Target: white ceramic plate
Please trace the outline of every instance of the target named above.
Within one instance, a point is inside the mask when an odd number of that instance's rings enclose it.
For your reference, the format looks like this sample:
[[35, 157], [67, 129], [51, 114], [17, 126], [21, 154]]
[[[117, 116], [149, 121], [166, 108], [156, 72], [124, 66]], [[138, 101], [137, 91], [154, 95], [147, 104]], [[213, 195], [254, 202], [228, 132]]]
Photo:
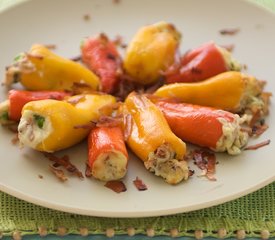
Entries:
[[[103, 31], [111, 37], [121, 34], [127, 43], [140, 26], [162, 20], [174, 23], [183, 34], [182, 51], [189, 49], [212, 39], [219, 44], [235, 44], [234, 56], [248, 66], [248, 72], [268, 81], [267, 90], [275, 93], [275, 73], [274, 69], [275, 55], [275, 17], [270, 13], [245, 1], [233, 0], [210, 0], [206, 1], [194, 0], [141, 0], [137, 1], [125, 0], [115, 3], [111, 0], [59, 0], [55, 1], [37, 0], [23, 3], [0, 14], [0, 76], [4, 76], [5, 66], [9, 64], [17, 53], [28, 50], [33, 43], [57, 44], [57, 53], [67, 57], [71, 57], [79, 54], [79, 45], [82, 38]], [[275, 180], [274, 141], [275, 132], [274, 127], [274, 102], [272, 98], [270, 117], [266, 118], [271, 127], [259, 138], [249, 143], [254, 143], [267, 139], [271, 139], [270, 145], [256, 151], [247, 151], [239, 156], [233, 157], [222, 154], [218, 155], [217, 181], [213, 182], [194, 176], [188, 181], [175, 186], [168, 185], [161, 179], [146, 171], [140, 161], [132, 157], [130, 161], [128, 174], [124, 181], [128, 189], [125, 193], [117, 194], [106, 188], [100, 182], [90, 179], [82, 181], [72, 176], [66, 183], [60, 183], [48, 169], [49, 161], [40, 154], [28, 148], [20, 149], [10, 143], [13, 135], [8, 131], [0, 126], [0, 190], [30, 202], [51, 208], [74, 213], [97, 216], [116, 217], [139, 217], [172, 214], [199, 209], [219, 204], [242, 196], [258, 189]], [[83, 143], [67, 151], [73, 162], [84, 171], [87, 157], [86, 143]], [[149, 190], [142, 192], [137, 191], [132, 182], [137, 175], [147, 184]], [[240, 27], [240, 32], [233, 36], [220, 36], [219, 29]], [[84, 14], [89, 14], [91, 18], [88, 22], [83, 19]], [[1, 100], [5, 99], [5, 92], [2, 86], [1, 91]], [[44, 179], [38, 178], [39, 173]]]

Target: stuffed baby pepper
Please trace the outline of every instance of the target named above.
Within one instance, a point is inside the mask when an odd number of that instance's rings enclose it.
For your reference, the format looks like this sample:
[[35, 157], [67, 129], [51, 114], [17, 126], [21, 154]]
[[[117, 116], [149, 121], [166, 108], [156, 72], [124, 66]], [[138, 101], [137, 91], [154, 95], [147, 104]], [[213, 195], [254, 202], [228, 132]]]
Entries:
[[163, 101], [159, 101], [155, 102], [156, 106], [162, 111], [172, 131], [183, 140], [200, 146], [209, 148], [216, 152], [227, 152], [232, 155], [235, 155], [241, 153], [241, 148], [245, 146], [248, 140], [248, 133], [241, 130], [242, 119], [238, 115], [222, 110], [202, 106], [183, 103], [176, 103]]
[[95, 72], [99, 77], [101, 84], [101, 90], [106, 93], [113, 93], [117, 89], [120, 80], [120, 76], [122, 73], [121, 59], [115, 45], [105, 34], [101, 33], [99, 35], [85, 39], [82, 44], [81, 48], [82, 56], [82, 61], [86, 64], [88, 68]]
[[76, 62], [69, 60], [57, 55], [44, 46], [36, 44], [32, 46], [29, 52], [21, 54], [15, 59], [15, 63], [8, 67], [7, 67], [5, 83], [8, 86], [19, 81], [27, 90], [72, 90], [74, 84], [82, 84], [94, 90], [99, 90], [99, 79], [93, 72]]
[[131, 115], [131, 126], [126, 128], [130, 128], [130, 132], [127, 143], [132, 151], [143, 161], [146, 168], [157, 176], [164, 178], [167, 183], [176, 184], [188, 178], [188, 167], [184, 157], [186, 150], [186, 144], [172, 132], [168, 124], [160, 110], [148, 99], [145, 96], [132, 93], [126, 99], [124, 105], [124, 113]]
[[51, 99], [62, 100], [66, 97], [70, 96], [71, 95], [67, 92], [61, 91], [34, 91], [14, 90], [14, 89], [9, 91], [8, 95], [8, 99], [1, 103], [0, 104], [0, 123], [4, 124], [8, 121], [12, 121], [19, 122], [19, 121], [21, 117], [21, 113], [23, 106], [27, 103], [31, 101], [35, 101], [45, 99]]
[[115, 103], [116, 101], [115, 97], [108, 95], [96, 95], [84, 94], [82, 95], [76, 95], [69, 98], [65, 101], [61, 101], [49, 99], [29, 102], [22, 108], [22, 116], [18, 128], [20, 142], [24, 145], [40, 151], [48, 152], [52, 152], [70, 147], [84, 139], [89, 133], [90, 128], [83, 127], [91, 124], [91, 121], [95, 121], [100, 117], [99, 109], [107, 105]]
[[127, 170], [128, 160], [128, 155], [125, 144], [124, 139], [123, 131], [121, 126], [99, 126], [92, 129], [88, 137], [88, 157], [88, 164], [91, 170], [92, 176], [102, 181], [108, 181], [122, 179], [125, 175]]
[[217, 75], [202, 82], [186, 83], [177, 83], [165, 85], [157, 90], [154, 94], [159, 97], [169, 98], [175, 98], [182, 102], [200, 105], [203, 106], [208, 106], [225, 110], [236, 113], [248, 110], [256, 111], [264, 109], [264, 103], [261, 98], [263, 87], [262, 83], [254, 77], [235, 71], [229, 71]]
[[158, 80], [161, 75], [161, 72], [166, 71], [169, 66], [173, 64], [176, 52], [178, 48], [181, 37], [180, 33], [177, 30], [173, 25], [165, 22], [159, 22], [152, 25], [145, 26], [140, 29], [133, 38], [128, 47], [126, 51], [126, 55], [124, 61], [124, 68], [130, 76], [132, 80], [144, 85], [152, 83]]
[[217, 45], [213, 42], [209, 42], [189, 51], [180, 59], [180, 63], [170, 67], [166, 73], [166, 83], [185, 82], [196, 82], [201, 81], [214, 76], [223, 72], [230, 71], [240, 71], [241, 66], [232, 56], [230, 52], [226, 49]]

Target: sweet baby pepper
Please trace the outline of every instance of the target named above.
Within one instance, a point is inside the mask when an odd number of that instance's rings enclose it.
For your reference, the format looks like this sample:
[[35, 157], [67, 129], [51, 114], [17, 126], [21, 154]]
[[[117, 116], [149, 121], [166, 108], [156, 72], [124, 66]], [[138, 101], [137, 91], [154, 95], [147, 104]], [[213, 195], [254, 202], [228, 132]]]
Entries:
[[163, 113], [172, 131], [183, 140], [200, 146], [209, 148], [214, 151], [219, 152], [227, 152], [232, 155], [241, 153], [241, 149], [248, 141], [248, 133], [241, 131], [241, 118], [236, 114], [221, 110], [197, 105], [182, 103], [175, 103], [162, 101], [158, 101], [154, 103]]
[[132, 93], [126, 99], [124, 105], [124, 113], [131, 116], [132, 123], [130, 128], [131, 132], [127, 140], [127, 143], [132, 151], [143, 161], [146, 168], [157, 176], [161, 176], [167, 182], [171, 184], [176, 184], [188, 178], [188, 169], [186, 161], [183, 159], [186, 151], [186, 144], [172, 132], [167, 122], [159, 109], [148, 99], [145, 96]]
[[32, 46], [29, 52], [20, 55], [11, 66], [7, 67], [5, 83], [8, 86], [16, 82], [20, 82], [23, 86], [29, 90], [71, 90], [75, 83], [79, 83], [84, 84], [94, 90], [98, 90], [99, 86], [99, 79], [94, 73], [78, 63], [57, 55], [44, 46], [36, 44]]
[[99, 109], [106, 105], [115, 103], [116, 101], [115, 97], [108, 95], [98, 95], [84, 94], [82, 95], [75, 95], [63, 101], [49, 99], [29, 102], [23, 107], [21, 120], [20, 120], [18, 128], [20, 142], [24, 145], [28, 146], [39, 151], [52, 152], [70, 147], [84, 139], [88, 135], [90, 128], [84, 126], [96, 120], [100, 117]]
[[126, 174], [128, 162], [128, 155], [124, 141], [124, 138], [122, 128], [119, 126], [115, 126], [111, 127], [99, 126], [92, 129], [88, 137], [88, 163], [91, 170], [92, 176], [99, 180], [106, 181], [117, 180], [123, 178]]
[[238, 71], [241, 69], [241, 65], [232, 57], [231, 53], [224, 48], [217, 45], [213, 42], [209, 42], [189, 51], [184, 55], [182, 57], [180, 61], [179, 66], [171, 66], [170, 69], [166, 73], [166, 83], [183, 82], [194, 82], [201, 81], [214, 76], [223, 72], [230, 71]]
[[168, 67], [174, 63], [174, 58], [180, 42], [181, 35], [173, 25], [165, 22], [159, 22], [152, 25], [145, 26], [140, 29], [133, 38], [128, 47], [126, 51], [126, 55], [124, 61], [124, 67], [127, 73], [134, 79], [132, 80], [144, 85], [152, 83], [158, 80], [160, 76], [162, 71], [166, 71]]
[[254, 77], [235, 71], [228, 71], [220, 74], [201, 82], [189, 83], [177, 83], [165, 85], [157, 90], [154, 95], [161, 97], [167, 97], [176, 98], [182, 102], [196, 104], [198, 105], [214, 107], [232, 112], [239, 112], [254, 107], [261, 109], [263, 108], [263, 102], [260, 97], [262, 90], [262, 84]]
[[[13, 89], [9, 91], [8, 95], [8, 99], [1, 103], [0, 108], [0, 115], [5, 114], [6, 114], [8, 120], [15, 121], [19, 121], [21, 117], [21, 112], [24, 105], [29, 102], [32, 101], [40, 100], [45, 99], [51, 99], [62, 100], [66, 97], [70, 96], [71, 95], [67, 92], [61, 91], [31, 91], [17, 90]], [[1, 123], [1, 118], [0, 121]]]
[[121, 59], [115, 45], [105, 34], [102, 33], [97, 36], [88, 38], [84, 40], [81, 47], [82, 57], [82, 61], [86, 64], [88, 68], [95, 72], [99, 77], [101, 84], [101, 90], [106, 93], [113, 93], [116, 89], [120, 80], [120, 76], [122, 72], [121, 63]]

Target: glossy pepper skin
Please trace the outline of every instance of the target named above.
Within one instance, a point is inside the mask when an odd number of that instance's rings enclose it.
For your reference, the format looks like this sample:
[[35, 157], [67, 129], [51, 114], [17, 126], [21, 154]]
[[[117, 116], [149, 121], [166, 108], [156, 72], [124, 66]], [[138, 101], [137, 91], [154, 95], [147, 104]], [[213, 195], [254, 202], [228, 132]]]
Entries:
[[166, 83], [185, 82], [196, 82], [204, 80], [226, 71], [239, 71], [241, 68], [240, 64], [232, 58], [231, 54], [224, 48], [218, 46], [213, 42], [208, 42], [197, 48], [191, 50], [181, 57], [179, 66], [174, 70], [175, 66], [170, 68], [170, 73], [168, 69], [166, 76]]
[[49, 99], [62, 100], [66, 97], [70, 96], [71, 95], [67, 92], [61, 91], [34, 91], [14, 90], [14, 89], [9, 91], [8, 97], [9, 103], [9, 111], [8, 116], [9, 114], [9, 119], [15, 121], [19, 121], [21, 117], [21, 113], [23, 106], [27, 103], [31, 101], [35, 101], [45, 99]]
[[[155, 173], [155, 175], [163, 177], [169, 184], [175, 184], [183, 180], [188, 178], [188, 168], [183, 158], [186, 151], [186, 146], [184, 142], [177, 137], [175, 135], [171, 130], [167, 122], [161, 112], [152, 102], [142, 95], [137, 95], [132, 93], [125, 99], [124, 108], [125, 114], [130, 114], [131, 118], [132, 118], [131, 133], [127, 140], [127, 143], [131, 150], [143, 161], [146, 168]], [[162, 159], [162, 155], [165, 155], [165, 159]], [[159, 155], [160, 159], [156, 159]]]
[[252, 76], [249, 76], [239, 72], [233, 71], [229, 71], [220, 74], [201, 82], [191, 83], [177, 83], [165, 85], [157, 90], [154, 95], [161, 97], [169, 97], [176, 98], [182, 102], [195, 104], [205, 106], [213, 107], [225, 110], [232, 112], [239, 112], [243, 110], [254, 101], [253, 99], [257, 98], [261, 94], [262, 90], [261, 85], [257, 79]]
[[120, 126], [114, 127], [97, 127], [91, 130], [88, 137], [88, 163], [91, 170], [92, 176], [102, 181], [108, 181], [122, 179], [125, 175], [127, 170], [128, 160], [128, 155], [125, 144], [123, 132]]
[[131, 41], [126, 51], [126, 55], [124, 61], [124, 68], [128, 74], [134, 79], [132, 80], [144, 85], [152, 83], [158, 80], [161, 75], [161, 71], [166, 71], [168, 67], [174, 63], [174, 58], [181, 38], [180, 34], [175, 27], [171, 24], [164, 22], [159, 22], [152, 25], [145, 26], [140, 29], [135, 35]]
[[232, 155], [241, 153], [241, 148], [247, 143], [248, 137], [247, 133], [241, 131], [240, 122], [240, 118], [238, 115], [225, 111], [213, 108], [190, 104], [182, 103], [175, 103], [162, 101], [158, 101], [154, 103], [161, 110], [173, 132], [184, 141], [200, 146], [209, 148], [214, 151], [218, 152], [222, 152], [226, 151]]
[[121, 59], [114, 43], [108, 39], [108, 37], [102, 33], [97, 36], [89, 38], [83, 41], [81, 48], [82, 56], [82, 60], [87, 66], [87, 67], [93, 71], [99, 76], [101, 84], [101, 91], [108, 93], [113, 93], [118, 86], [120, 80], [120, 76], [122, 72], [121, 65]]
[[89, 125], [91, 121], [95, 121], [100, 117], [99, 109], [106, 105], [115, 103], [116, 99], [110, 95], [98, 95], [84, 94], [70, 97], [64, 101], [52, 100], [51, 99], [34, 101], [28, 103], [23, 107], [21, 120], [20, 120], [18, 128], [20, 142], [25, 145], [40, 151], [52, 152], [70, 147], [84, 139], [89, 133], [90, 128], [85, 126]]
[[99, 79], [94, 73], [78, 63], [75, 62], [57, 55], [44, 46], [36, 44], [38, 45], [33, 45], [28, 53], [24, 54], [16, 60], [16, 62], [7, 69], [5, 84], [8, 86], [15, 82], [20, 82], [26, 89], [35, 91], [46, 90], [72, 90], [75, 83], [79, 83], [84, 84], [94, 90], [99, 90]]

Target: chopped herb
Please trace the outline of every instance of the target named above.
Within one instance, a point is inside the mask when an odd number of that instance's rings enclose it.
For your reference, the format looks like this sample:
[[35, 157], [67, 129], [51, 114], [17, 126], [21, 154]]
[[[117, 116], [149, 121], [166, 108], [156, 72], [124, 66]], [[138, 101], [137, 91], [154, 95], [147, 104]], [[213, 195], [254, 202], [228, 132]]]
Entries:
[[0, 117], [1, 120], [5, 120], [5, 121], [9, 120], [9, 117], [8, 112], [3, 112]]
[[21, 60], [25, 57], [25, 53], [21, 53], [19, 54], [15, 57], [13, 61], [15, 62], [13, 63], [15, 63]]
[[35, 121], [36, 121], [37, 124], [39, 128], [43, 128], [44, 122], [45, 122], [45, 118], [42, 116], [35, 114], [33, 116]]

